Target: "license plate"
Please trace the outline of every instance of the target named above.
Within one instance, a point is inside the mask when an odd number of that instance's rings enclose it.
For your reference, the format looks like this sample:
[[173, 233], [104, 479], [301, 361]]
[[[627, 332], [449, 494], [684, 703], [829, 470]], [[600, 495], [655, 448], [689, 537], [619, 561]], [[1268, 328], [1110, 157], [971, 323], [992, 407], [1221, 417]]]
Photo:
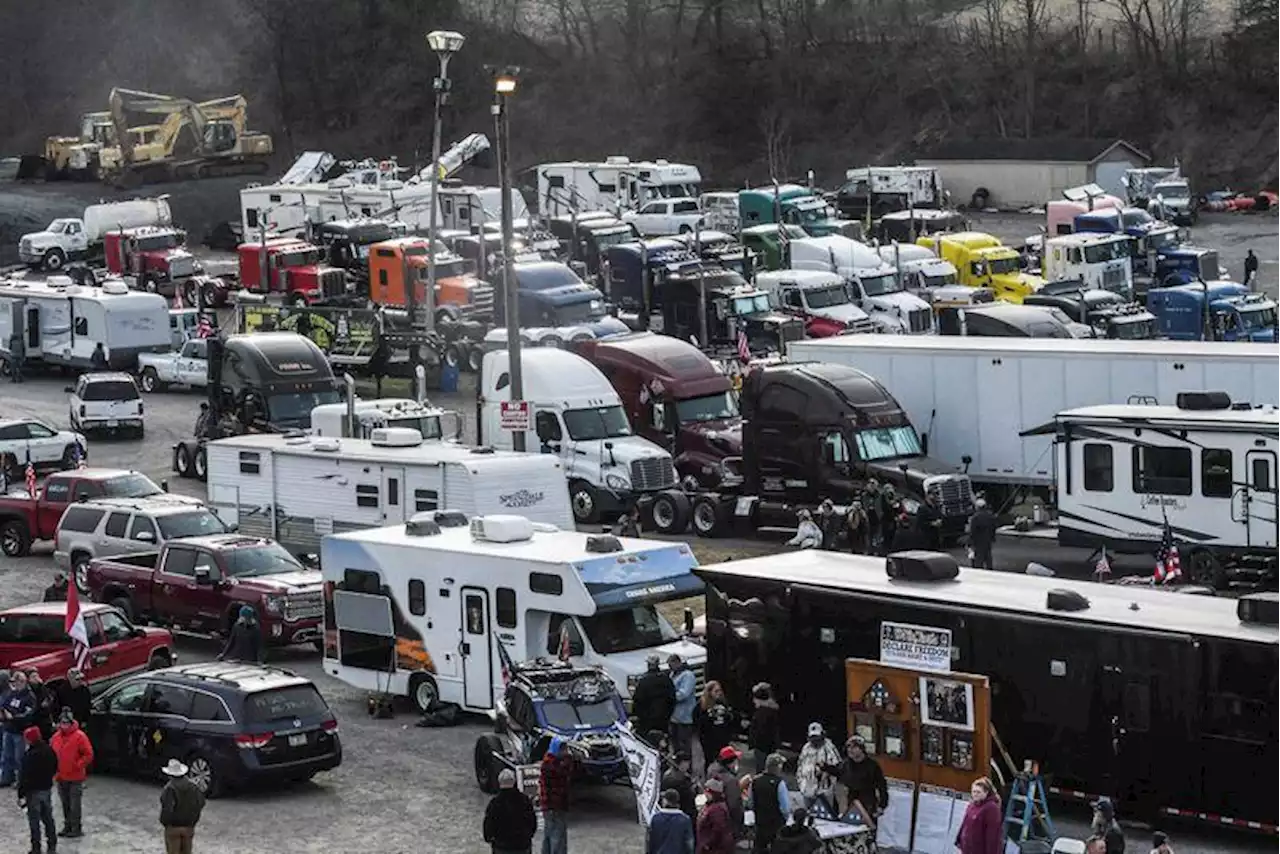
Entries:
[[288, 736], [288, 743], [290, 747], [295, 747], [304, 746], [307, 742], [307, 736], [304, 734], [297, 734]]
[[114, 428], [119, 426], [119, 422], [118, 419], [108, 419], [107, 424], [108, 428]]

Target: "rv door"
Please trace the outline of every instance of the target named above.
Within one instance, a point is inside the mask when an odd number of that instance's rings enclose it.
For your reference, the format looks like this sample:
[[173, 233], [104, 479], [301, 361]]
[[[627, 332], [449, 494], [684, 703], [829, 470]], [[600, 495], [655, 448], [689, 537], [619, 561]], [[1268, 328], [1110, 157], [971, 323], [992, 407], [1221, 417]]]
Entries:
[[38, 351], [41, 345], [40, 315], [39, 308], [35, 306], [31, 306], [26, 309], [26, 328], [28, 356]]
[[385, 522], [392, 524], [401, 522], [406, 520], [408, 514], [405, 509], [404, 493], [405, 471], [404, 467], [382, 467], [382, 493], [385, 497], [382, 508], [382, 515]]
[[488, 709], [493, 707], [493, 681], [487, 591], [478, 588], [464, 587], [461, 592], [462, 621], [459, 651], [463, 661], [464, 699], [462, 706], [473, 709]]
[[1275, 548], [1277, 544], [1278, 523], [1277, 510], [1276, 453], [1269, 451], [1250, 451], [1246, 454], [1245, 515], [1249, 547]]

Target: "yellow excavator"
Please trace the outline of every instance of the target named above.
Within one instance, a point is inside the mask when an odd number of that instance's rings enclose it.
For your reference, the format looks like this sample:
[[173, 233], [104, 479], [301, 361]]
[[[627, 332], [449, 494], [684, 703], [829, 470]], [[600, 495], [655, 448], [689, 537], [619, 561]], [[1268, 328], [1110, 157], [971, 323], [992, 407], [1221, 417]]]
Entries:
[[[270, 135], [246, 130], [247, 102], [238, 95], [202, 102], [166, 95], [117, 88], [112, 90], [109, 100], [111, 119], [117, 139], [124, 143], [101, 150], [99, 157], [101, 175], [104, 181], [122, 186], [234, 174], [260, 174], [266, 172], [273, 145]], [[131, 112], [164, 117], [161, 124], [128, 129], [125, 116]]]
[[69, 179], [78, 180], [95, 180], [97, 176], [99, 153], [103, 147], [115, 145], [115, 129], [109, 112], [92, 112], [81, 115], [81, 127], [79, 136], [51, 136], [46, 139], [44, 154], [47, 180]]

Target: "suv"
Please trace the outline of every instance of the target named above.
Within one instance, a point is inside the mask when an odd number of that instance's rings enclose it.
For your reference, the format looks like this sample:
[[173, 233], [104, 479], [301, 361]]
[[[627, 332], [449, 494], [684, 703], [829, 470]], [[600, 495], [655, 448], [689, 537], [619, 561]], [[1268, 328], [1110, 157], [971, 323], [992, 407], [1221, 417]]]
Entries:
[[3, 465], [3, 471], [9, 483], [19, 482], [23, 476], [22, 468], [29, 461], [37, 468], [72, 469], [87, 457], [87, 441], [82, 433], [55, 429], [39, 420], [28, 418], [0, 418], [0, 459]]
[[165, 495], [148, 498], [107, 498], [75, 504], [65, 511], [55, 533], [54, 562], [59, 571], [71, 570], [80, 592], [87, 592], [87, 566], [92, 559], [155, 549], [166, 540], [208, 534], [227, 533], [227, 526], [205, 506], [182, 497]]
[[188, 765], [191, 779], [208, 798], [254, 781], [300, 781], [341, 765], [342, 751], [336, 716], [311, 681], [278, 667], [232, 662], [207, 662], [166, 668], [130, 677], [94, 701], [88, 731], [94, 745], [96, 767], [154, 778], [171, 758]]
[[606, 783], [629, 780], [628, 766], [616, 736], [615, 725], [626, 723], [624, 704], [612, 680], [601, 669], [540, 660], [511, 666], [510, 680], [495, 718], [495, 732], [479, 736], [474, 749], [474, 773], [480, 789], [488, 794], [498, 791], [498, 773], [505, 767], [519, 771], [519, 766], [534, 765], [545, 755], [553, 738], [564, 739], [576, 756], [582, 775]]
[[82, 375], [75, 386], [68, 386], [66, 390], [70, 395], [70, 422], [73, 429], [79, 432], [95, 429], [105, 429], [113, 431], [120, 429], [131, 429], [139, 439], [144, 437], [143, 405], [136, 382], [131, 375], [121, 372], [101, 372]]

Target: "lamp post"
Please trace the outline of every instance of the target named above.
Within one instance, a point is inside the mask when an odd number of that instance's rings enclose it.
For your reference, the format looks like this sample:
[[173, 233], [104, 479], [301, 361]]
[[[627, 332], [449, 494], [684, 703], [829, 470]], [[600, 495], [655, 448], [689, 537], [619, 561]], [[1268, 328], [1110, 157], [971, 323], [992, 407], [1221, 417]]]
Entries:
[[[512, 402], [523, 400], [520, 327], [518, 313], [518, 298], [512, 258], [513, 232], [513, 214], [511, 197], [510, 146], [509, 133], [508, 100], [516, 91], [518, 69], [504, 69], [496, 74], [494, 82], [495, 100], [492, 109], [496, 124], [495, 130], [501, 198], [501, 221], [503, 276], [511, 397]], [[513, 433], [513, 450], [526, 451], [526, 432], [518, 430]]]
[[[465, 42], [465, 36], [455, 31], [435, 30], [427, 34], [426, 39], [429, 46], [439, 59], [439, 75], [433, 80], [434, 98], [434, 116], [429, 200], [430, 214], [428, 234], [427, 273], [427, 284], [425, 290], [425, 324], [427, 329], [434, 329], [436, 270], [436, 261], [435, 257], [438, 221], [438, 191], [442, 137], [441, 108], [446, 101], [452, 84], [448, 76], [448, 64], [453, 55], [460, 51]], [[416, 321], [414, 300], [417, 285], [410, 285], [407, 289], [407, 303], [411, 325]]]

